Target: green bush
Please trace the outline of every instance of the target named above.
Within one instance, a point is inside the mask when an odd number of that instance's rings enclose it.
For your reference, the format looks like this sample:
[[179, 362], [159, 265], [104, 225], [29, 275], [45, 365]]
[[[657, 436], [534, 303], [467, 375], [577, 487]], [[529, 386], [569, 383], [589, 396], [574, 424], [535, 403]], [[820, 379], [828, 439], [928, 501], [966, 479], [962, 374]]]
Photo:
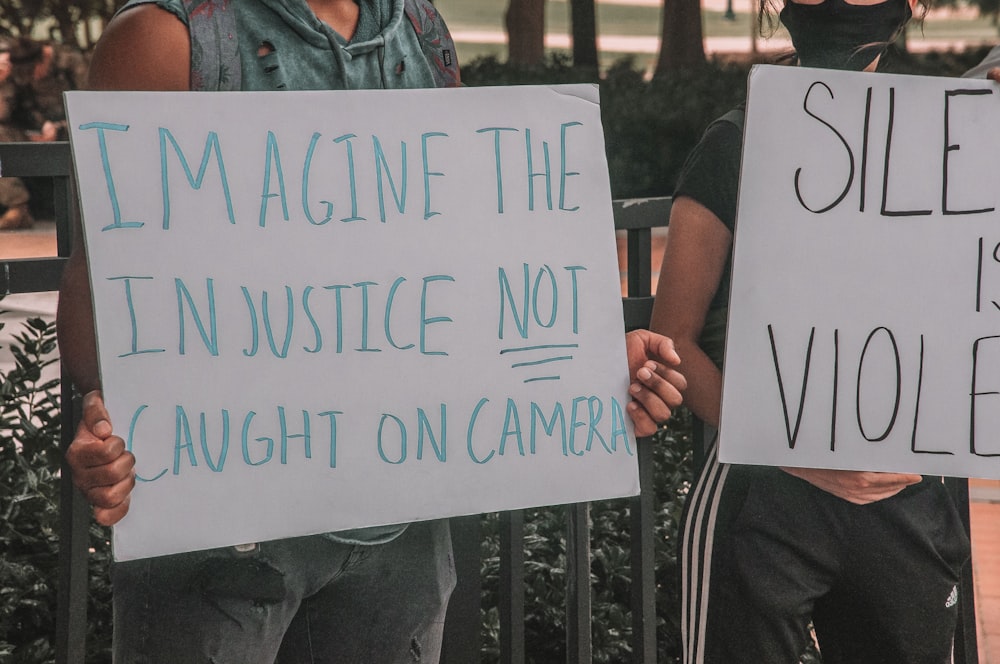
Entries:
[[[54, 646], [58, 580], [60, 463], [58, 444], [60, 436], [59, 379], [43, 382], [42, 370], [57, 361], [53, 357], [56, 346], [54, 324], [38, 318], [26, 320], [8, 350], [16, 363], [13, 369], [0, 374], [0, 498], [0, 586], [0, 661], [11, 664], [53, 662], [55, 657]], [[106, 662], [110, 660], [110, 588], [107, 565], [110, 558], [110, 546], [106, 530], [94, 526], [91, 530], [90, 585], [88, 612], [88, 662]]]
[[[677, 562], [677, 535], [684, 498], [689, 487], [692, 457], [689, 417], [681, 411], [670, 430], [659, 434], [646, 444], [654, 445], [653, 455], [656, 479], [654, 529], [655, 550], [657, 662], [680, 662], [680, 604]], [[591, 633], [594, 663], [610, 663], [630, 661], [632, 630], [630, 604], [631, 588], [629, 503], [623, 500], [593, 502], [590, 507], [591, 547], [590, 569], [592, 613]], [[562, 506], [525, 510], [525, 650], [528, 663], [566, 662], [566, 511]], [[495, 513], [483, 517], [484, 539], [482, 544], [483, 612], [483, 662], [499, 662], [499, 517]]]
[[687, 155], [695, 145], [709, 123], [737, 105], [745, 98], [748, 69], [742, 66], [713, 61], [700, 68], [688, 69], [647, 81], [635, 70], [631, 61], [625, 60], [610, 69], [601, 84], [602, 112], [612, 193], [614, 198], [670, 196]]

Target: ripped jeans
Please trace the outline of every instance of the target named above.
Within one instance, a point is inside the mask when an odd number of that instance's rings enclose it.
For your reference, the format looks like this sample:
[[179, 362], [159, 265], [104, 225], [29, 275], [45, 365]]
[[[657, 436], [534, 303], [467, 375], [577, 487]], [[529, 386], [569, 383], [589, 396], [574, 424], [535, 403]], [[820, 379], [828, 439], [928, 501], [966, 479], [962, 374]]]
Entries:
[[249, 551], [227, 548], [118, 563], [113, 566], [114, 602], [114, 664], [312, 664], [322, 662], [356, 664], [394, 664], [435, 663], [439, 660], [445, 613], [455, 576], [448, 522], [444, 520], [411, 524], [398, 538], [381, 545], [343, 545], [320, 535], [259, 543]]

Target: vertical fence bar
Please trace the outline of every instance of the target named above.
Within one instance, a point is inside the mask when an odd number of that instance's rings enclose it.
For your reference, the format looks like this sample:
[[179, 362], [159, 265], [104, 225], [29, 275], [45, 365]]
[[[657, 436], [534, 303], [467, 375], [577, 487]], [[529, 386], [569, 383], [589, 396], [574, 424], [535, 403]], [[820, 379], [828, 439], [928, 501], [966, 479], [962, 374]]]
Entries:
[[[632, 661], [636, 664], [655, 664], [657, 655], [656, 644], [656, 618], [655, 541], [653, 533], [655, 510], [654, 470], [652, 440], [639, 440], [637, 451], [641, 494], [630, 499], [631, 576], [632, 580], [630, 605], [632, 621]], [[627, 298], [635, 302], [642, 298], [648, 299], [643, 305], [626, 310], [626, 330], [648, 326], [651, 289], [652, 257], [652, 227], [666, 226], [671, 201], [660, 199], [636, 204], [626, 201], [615, 202], [616, 227], [626, 229], [626, 242]]]
[[[90, 509], [82, 495], [73, 486], [68, 466], [63, 460], [60, 475], [59, 566], [59, 584], [57, 594], [56, 634], [55, 647], [57, 664], [83, 664], [86, 658], [89, 570], [88, 566], [89, 548]], [[67, 257], [71, 250], [76, 217], [78, 213], [72, 177], [66, 174], [53, 176], [53, 204], [56, 227], [57, 252], [60, 257]], [[64, 453], [73, 438], [79, 418], [80, 404], [75, 397], [68, 374], [63, 370], [61, 374], [61, 436], [60, 447]], [[68, 173], [69, 165], [63, 163], [61, 170], [54, 157], [49, 163], [57, 172]], [[61, 158], [68, 161], [68, 151], [62, 153]]]
[[[642, 297], [651, 295], [651, 257], [652, 245], [650, 228], [630, 229], [627, 234], [627, 252], [628, 256], [627, 269], [627, 288], [629, 297]], [[648, 319], [645, 324], [648, 325]]]
[[56, 222], [57, 244], [57, 255], [61, 257], [68, 257], [71, 251], [76, 219], [79, 211], [75, 203], [75, 188], [72, 177], [67, 176], [53, 177], [54, 213]]
[[654, 499], [655, 495], [654, 484], [653, 441], [649, 438], [638, 441], [638, 456], [640, 487], [640, 494], [630, 499], [631, 573], [632, 577], [631, 598], [633, 664], [656, 664], [655, 548], [655, 541], [653, 532], [655, 509]]
[[525, 557], [524, 550], [524, 513], [521, 509], [500, 513], [500, 558], [499, 581], [500, 661], [505, 664], [525, 664], [525, 634], [524, 621], [525, 617], [524, 568]]
[[[68, 465], [63, 461], [61, 465], [60, 490], [59, 547], [59, 577], [57, 595], [56, 634], [55, 647], [57, 664], [82, 664], [85, 660], [86, 648], [89, 538], [90, 511], [84, 499], [72, 484]], [[72, 440], [77, 420], [77, 409], [68, 377], [63, 371], [61, 394], [61, 423], [62, 433], [61, 448], [64, 452]]]
[[[954, 664], [979, 664], [978, 650], [977, 623], [975, 609], [975, 594], [972, 562], [970, 558], [963, 567], [959, 591], [960, 600], [954, 645]], [[959, 478], [945, 478], [945, 484], [953, 500], [965, 527], [966, 532], [970, 534], [970, 502], [967, 479]]]
[[441, 660], [443, 664], [473, 664], [480, 661], [481, 641], [481, 547], [482, 531], [480, 515], [449, 519], [450, 523], [457, 582], [456, 587], [450, 599], [446, 618]]
[[592, 660], [590, 554], [589, 503], [578, 503], [567, 506], [566, 571], [567, 591], [566, 595], [567, 623], [566, 643], [567, 647], [567, 664], [589, 664]]

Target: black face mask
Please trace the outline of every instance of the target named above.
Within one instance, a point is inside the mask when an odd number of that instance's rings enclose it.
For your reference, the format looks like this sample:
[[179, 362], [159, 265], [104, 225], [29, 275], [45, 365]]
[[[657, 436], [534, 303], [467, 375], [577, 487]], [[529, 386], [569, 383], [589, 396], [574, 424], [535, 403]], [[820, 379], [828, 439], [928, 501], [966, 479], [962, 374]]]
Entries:
[[790, 34], [801, 65], [806, 66], [861, 71], [886, 49], [887, 44], [912, 15], [907, 0], [889, 0], [873, 5], [854, 5], [841, 0], [827, 0], [815, 5], [807, 5], [787, 0], [779, 16]]

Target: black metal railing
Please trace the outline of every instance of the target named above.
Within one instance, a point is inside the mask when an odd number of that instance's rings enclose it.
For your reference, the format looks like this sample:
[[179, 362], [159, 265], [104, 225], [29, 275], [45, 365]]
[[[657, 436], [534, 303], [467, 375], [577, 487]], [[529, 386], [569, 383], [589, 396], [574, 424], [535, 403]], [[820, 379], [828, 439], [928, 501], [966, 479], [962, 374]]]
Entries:
[[[0, 259], [0, 294], [45, 292], [57, 290], [62, 270], [71, 248], [72, 221], [77, 210], [73, 188], [72, 165], [68, 143], [16, 143], [0, 145], [0, 174], [8, 176], [51, 178], [57, 233], [57, 257], [18, 259]], [[86, 651], [88, 572], [87, 562], [89, 543], [88, 533], [90, 510], [71, 482], [60, 482], [59, 555], [59, 578], [56, 629], [54, 645], [59, 663], [83, 663]], [[61, 382], [61, 429], [63, 434], [62, 447], [71, 442], [76, 416], [70, 382], [64, 372]], [[64, 464], [61, 475], [67, 476], [68, 470]]]
[[[67, 143], [0, 143], [0, 171], [4, 176], [53, 177], [58, 257], [23, 259], [0, 259], [0, 290], [1, 294], [55, 291], [71, 244], [72, 222], [77, 212], [73, 188], [71, 156]], [[60, 573], [55, 644], [58, 664], [83, 664], [86, 650], [89, 509], [79, 494], [68, 481], [61, 482]], [[638, 664], [651, 664], [657, 660], [654, 561], [654, 483], [651, 445], [637, 446], [642, 494], [629, 500], [632, 586], [632, 661]], [[459, 581], [449, 606], [442, 661], [446, 664], [472, 664], [480, 660], [481, 632], [481, 519], [476, 516], [452, 519], [452, 530]], [[653, 229], [667, 226], [671, 200], [658, 198], [614, 202], [615, 227], [627, 234], [627, 296], [622, 300], [626, 329], [646, 327], [652, 306], [650, 279]], [[585, 504], [566, 505], [566, 648], [568, 664], [589, 664], [592, 660], [591, 625], [589, 505]], [[500, 660], [505, 664], [526, 662], [525, 639], [524, 545], [525, 515], [521, 510], [500, 514]], [[978, 664], [971, 570], [963, 578], [963, 603], [956, 640], [956, 664]], [[77, 415], [69, 380], [62, 377], [62, 447], [71, 441]], [[965, 481], [948, 482], [968, 528], [968, 494]]]

